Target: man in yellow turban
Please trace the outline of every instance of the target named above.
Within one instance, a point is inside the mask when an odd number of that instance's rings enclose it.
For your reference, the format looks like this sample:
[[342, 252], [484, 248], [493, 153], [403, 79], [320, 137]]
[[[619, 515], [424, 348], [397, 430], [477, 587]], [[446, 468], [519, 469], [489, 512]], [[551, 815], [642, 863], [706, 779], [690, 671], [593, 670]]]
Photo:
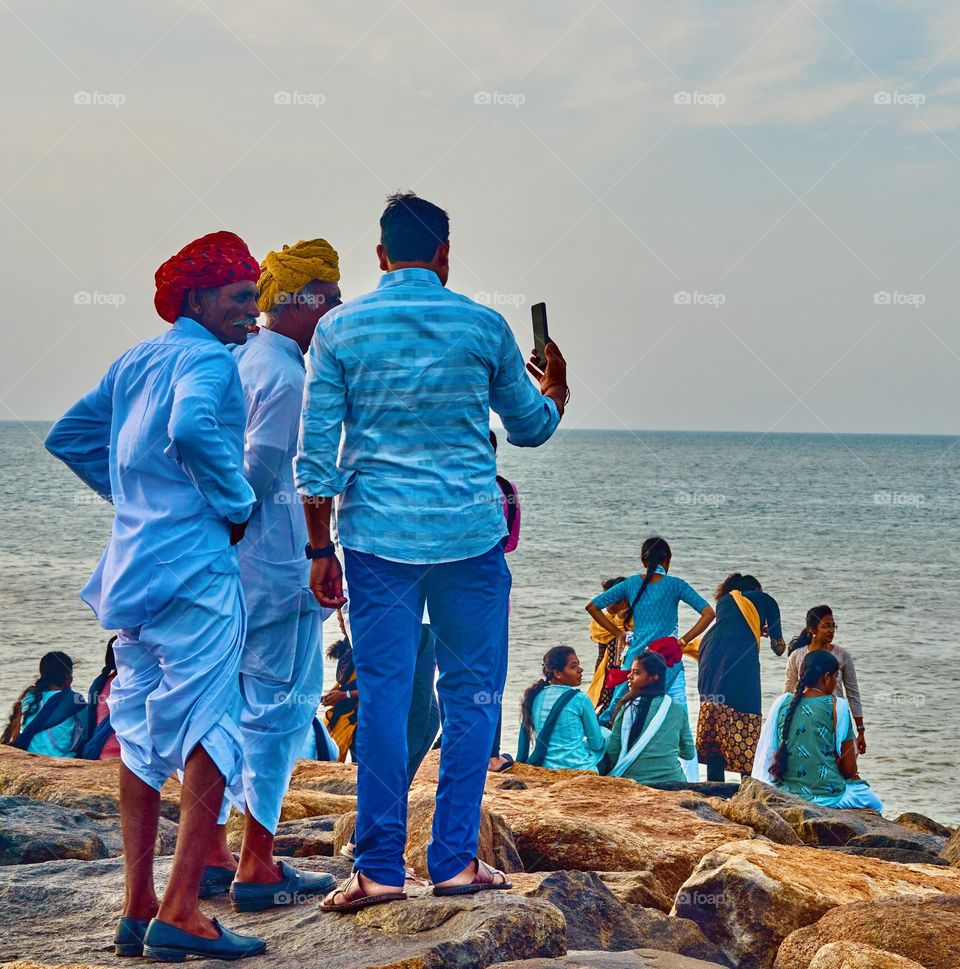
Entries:
[[292, 462], [296, 450], [305, 375], [304, 357], [321, 317], [340, 302], [338, 254], [324, 239], [315, 239], [269, 253], [261, 265], [258, 304], [263, 307], [258, 329], [235, 356], [246, 405], [244, 441], [244, 474], [257, 499], [239, 553], [240, 574], [249, 615], [240, 668], [242, 703], [240, 724], [243, 746], [243, 790], [247, 808], [243, 844], [237, 871], [219, 870], [219, 885], [209, 885], [212, 892], [229, 890], [235, 911], [253, 912], [328, 892], [335, 880], [324, 873], [303, 871], [273, 858], [274, 839], [282, 803], [295, 762], [313, 737], [312, 724], [323, 693], [322, 623], [332, 610], [321, 608], [309, 588], [308, 538], [302, 506], [295, 489]]

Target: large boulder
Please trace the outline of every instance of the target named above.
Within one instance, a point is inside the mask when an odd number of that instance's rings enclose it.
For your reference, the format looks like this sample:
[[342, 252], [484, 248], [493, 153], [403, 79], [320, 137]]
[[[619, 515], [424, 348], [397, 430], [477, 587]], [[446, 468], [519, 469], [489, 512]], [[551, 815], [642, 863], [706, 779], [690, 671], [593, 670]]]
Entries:
[[939, 836], [949, 839], [955, 830], [922, 814], [914, 812], [906, 812], [894, 819], [894, 823], [910, 829]]
[[935, 894], [928, 897], [896, 897], [843, 905], [832, 909], [814, 924], [794, 931], [783, 942], [776, 957], [775, 969], [813, 969], [815, 957], [830, 943], [856, 943], [918, 962], [927, 969], [957, 969], [960, 965], [960, 896]]
[[925, 969], [920, 963], [870, 946], [849, 942], [834, 942], [823, 947], [817, 952], [808, 969]]
[[951, 866], [960, 868], [960, 827], [947, 842], [942, 851], [940, 857], [947, 861]]
[[759, 835], [780, 844], [799, 845], [803, 843], [790, 825], [775, 811], [762, 802], [755, 800], [750, 801], [724, 800], [720, 798], [712, 797], [709, 802], [717, 812], [730, 821], [750, 827]]
[[[565, 927], [562, 913], [547, 902], [510, 893], [491, 892], [453, 898], [436, 898], [419, 888], [410, 901], [375, 907], [347, 917], [320, 912], [317, 901], [252, 915], [233, 914], [225, 895], [205, 901], [204, 908], [233, 929], [262, 936], [268, 943], [267, 953], [256, 962], [263, 969], [284, 969], [295, 964], [336, 969], [457, 967], [481, 969], [499, 961], [560, 956], [565, 950]], [[120, 860], [84, 862], [65, 861], [0, 870], [0, 959], [28, 960], [40, 966], [113, 965], [110, 943], [123, 898], [123, 872]], [[350, 863], [340, 858], [300, 862], [309, 870], [329, 869], [340, 879], [349, 873]], [[168, 859], [157, 861], [158, 887], [170, 871]]]
[[524, 961], [514, 961], [497, 964], [490, 969], [714, 969], [718, 964], [673, 953], [646, 948], [614, 953], [602, 951], [572, 951], [561, 957], [554, 959], [539, 959]]
[[[92, 817], [81, 811], [48, 802], [22, 797], [0, 796], [0, 865], [32, 864], [65, 859], [93, 860], [119, 856], [123, 851], [119, 817]], [[157, 854], [172, 854], [175, 845], [177, 825], [165, 818], [161, 818], [156, 846]]]
[[839, 809], [822, 807], [748, 777], [729, 803], [738, 807], [757, 804], [763, 805], [777, 814], [788, 823], [804, 844], [822, 847], [845, 846], [853, 839], [865, 836], [880, 836], [900, 842], [899, 847], [938, 855], [947, 843], [943, 836], [906, 827], [884, 818], [874, 811], [867, 809]]
[[917, 898], [938, 894], [953, 894], [960, 891], [960, 872], [928, 865], [905, 865], [804, 847], [787, 846], [756, 840], [725, 845], [706, 856], [678, 893], [672, 914], [693, 920], [733, 963], [746, 969], [765, 969], [773, 964], [779, 945], [792, 931], [814, 923], [836, 906], [894, 896], [911, 896]]

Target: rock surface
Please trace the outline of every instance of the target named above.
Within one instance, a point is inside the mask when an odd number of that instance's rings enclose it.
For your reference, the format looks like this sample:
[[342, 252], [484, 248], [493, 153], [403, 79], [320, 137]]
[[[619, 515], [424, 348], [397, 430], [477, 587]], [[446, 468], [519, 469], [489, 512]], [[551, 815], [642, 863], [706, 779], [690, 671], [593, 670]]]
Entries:
[[951, 866], [960, 868], [960, 827], [947, 842], [941, 853], [940, 857], [947, 861]]
[[712, 796], [710, 803], [717, 812], [729, 820], [750, 827], [760, 835], [781, 844], [798, 845], [804, 844], [790, 825], [775, 811], [761, 801], [738, 801], [734, 800], [726, 801]]
[[771, 966], [782, 941], [793, 931], [816, 922], [831, 909], [839, 905], [894, 896], [919, 897], [960, 892], [960, 872], [928, 865], [904, 865], [805, 847], [793, 847], [758, 840], [725, 845], [706, 856], [678, 893], [672, 914], [694, 920], [709, 939], [719, 945], [731, 962], [746, 969], [759, 969]]
[[827, 944], [840, 942], [862, 944], [909, 959], [915, 959], [928, 969], [957, 969], [960, 965], [960, 895], [933, 895], [925, 898], [900, 897], [843, 905], [832, 909], [814, 924], [791, 933], [782, 943], [775, 962], [776, 969], [812, 969], [814, 958]]
[[823, 947], [817, 952], [808, 969], [924, 969], [920, 964], [909, 959], [862, 944], [847, 942], [834, 942]]
[[914, 812], [907, 812], [894, 819], [894, 823], [910, 829], [932, 834], [949, 839], [955, 830], [924, 815]]
[[556, 959], [541, 959], [500, 963], [490, 969], [710, 969], [717, 964], [666, 952], [645, 948], [615, 953], [599, 951], [575, 951]]
[[[321, 913], [317, 901], [249, 916], [231, 913], [226, 896], [206, 901], [204, 908], [238, 931], [259, 934], [268, 941], [268, 953], [257, 961], [257, 967], [322, 966], [328, 969], [471, 967], [478, 969], [512, 958], [526, 959], [561, 955], [565, 951], [564, 916], [548, 902], [507, 893], [492, 893], [439, 900], [421, 890], [415, 900], [372, 908], [352, 916]], [[111, 941], [123, 891], [122, 863], [117, 859], [99, 862], [65, 861], [0, 870], [0, 961], [28, 960], [43, 966], [82, 965], [117, 965], [111, 951]], [[301, 863], [311, 870], [329, 868], [342, 878], [351, 866], [343, 859]], [[170, 862], [164, 858], [157, 862], [158, 882], [166, 877]], [[56, 919], [36, 918], [37, 911], [56, 912]]]

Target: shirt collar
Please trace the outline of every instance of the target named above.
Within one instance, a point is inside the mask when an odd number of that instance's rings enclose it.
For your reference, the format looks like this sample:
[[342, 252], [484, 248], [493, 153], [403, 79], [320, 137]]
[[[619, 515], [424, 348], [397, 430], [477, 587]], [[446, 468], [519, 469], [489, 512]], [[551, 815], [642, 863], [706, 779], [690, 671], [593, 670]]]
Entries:
[[273, 346], [297, 360], [301, 367], [305, 367], [304, 355], [296, 341], [285, 335], [271, 329], [261, 327], [248, 339], [261, 339], [266, 338], [265, 342]]
[[381, 277], [378, 285], [378, 289], [401, 284], [407, 282], [419, 282], [442, 286], [438, 276], [433, 270], [418, 268], [405, 268], [384, 273]]
[[173, 323], [173, 329], [187, 336], [202, 339], [207, 339], [215, 341], [218, 343], [222, 342], [216, 336], [198, 322], [189, 317], [181, 316]]

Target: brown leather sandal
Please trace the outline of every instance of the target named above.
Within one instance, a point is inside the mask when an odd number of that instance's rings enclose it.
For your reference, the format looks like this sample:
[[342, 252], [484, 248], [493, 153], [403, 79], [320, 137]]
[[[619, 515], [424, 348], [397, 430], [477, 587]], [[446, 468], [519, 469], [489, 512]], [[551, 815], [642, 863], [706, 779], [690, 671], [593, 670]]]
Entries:
[[468, 895], [484, 891], [512, 889], [512, 886], [504, 872], [490, 866], [478, 859], [474, 859], [477, 866], [477, 871], [473, 880], [469, 883], [445, 886], [434, 886], [433, 892], [435, 896], [442, 897]]
[[[360, 879], [359, 872], [355, 872], [343, 885], [332, 892], [324, 898], [320, 906], [323, 911], [348, 913], [358, 911], [369, 907], [394, 901], [402, 901], [407, 899], [407, 894], [403, 892], [393, 892], [374, 894], [368, 894], [363, 891]], [[342, 897], [342, 901], [337, 901], [338, 896]], [[351, 895], [354, 890], [360, 893]]]

